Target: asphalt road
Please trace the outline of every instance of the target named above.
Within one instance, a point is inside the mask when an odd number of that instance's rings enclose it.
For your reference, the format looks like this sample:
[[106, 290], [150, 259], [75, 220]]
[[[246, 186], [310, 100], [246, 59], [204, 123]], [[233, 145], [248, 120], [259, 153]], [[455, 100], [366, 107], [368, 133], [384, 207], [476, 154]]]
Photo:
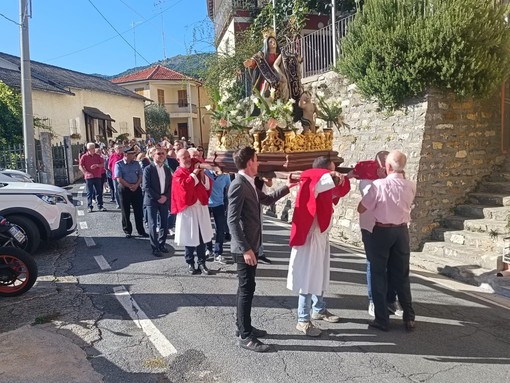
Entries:
[[285, 288], [289, 251], [288, 243], [289, 225], [267, 218], [265, 223], [264, 238], [266, 253], [274, 261], [274, 265], [259, 265], [252, 315], [254, 326], [268, 330], [266, 342], [273, 345], [274, 351], [266, 354], [257, 354], [238, 348], [234, 334], [236, 275], [234, 265], [209, 264], [214, 276], [187, 275], [182, 248], [176, 248], [172, 256], [157, 258], [152, 256], [148, 239], [138, 238], [125, 239], [122, 232], [120, 214], [113, 204], [107, 203], [108, 212], [83, 213], [78, 236], [47, 245], [37, 258], [42, 271], [40, 280], [30, 292], [19, 298], [0, 301], [0, 329], [4, 331], [37, 322], [68, 337], [85, 350], [94, 369], [108, 382], [456, 382], [483, 382], [510, 381], [510, 300], [498, 298], [495, 303], [480, 294], [468, 294], [451, 288], [449, 283], [432, 275], [412, 274], [412, 290], [418, 326], [414, 333], [405, 333], [400, 318], [392, 318], [391, 332], [385, 333], [367, 327], [367, 306], [364, 256], [360, 249], [334, 244], [332, 248], [331, 286], [325, 297], [329, 310], [343, 319], [337, 324], [317, 322], [323, 333], [320, 338], [307, 338], [295, 330], [297, 297]]

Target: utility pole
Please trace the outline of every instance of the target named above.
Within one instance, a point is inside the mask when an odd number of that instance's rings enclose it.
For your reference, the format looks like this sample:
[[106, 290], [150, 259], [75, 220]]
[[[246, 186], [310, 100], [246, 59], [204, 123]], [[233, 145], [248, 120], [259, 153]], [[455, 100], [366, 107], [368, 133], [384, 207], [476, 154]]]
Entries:
[[163, 53], [163, 59], [166, 60], [166, 46], [165, 39], [164, 24], [164, 20], [162, 8], [163, 4], [166, 1], [164, 0], [157, 0], [154, 2], [154, 6], [159, 6], [161, 18], [161, 31], [162, 35]]
[[33, 120], [32, 95], [31, 69], [30, 62], [28, 19], [32, 14], [31, 0], [20, 0], [20, 43], [21, 83], [22, 102], [23, 116], [23, 125], [24, 147], [24, 151], [26, 170], [32, 177], [36, 178], [34, 129]]

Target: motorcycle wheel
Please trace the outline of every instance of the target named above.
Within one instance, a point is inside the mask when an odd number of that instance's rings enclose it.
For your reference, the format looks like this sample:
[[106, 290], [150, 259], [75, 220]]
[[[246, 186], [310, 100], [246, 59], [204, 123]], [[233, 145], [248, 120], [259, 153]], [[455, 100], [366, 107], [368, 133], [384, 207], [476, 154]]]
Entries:
[[7, 297], [17, 296], [26, 292], [34, 285], [38, 275], [37, 265], [32, 256], [25, 251], [14, 247], [0, 247], [0, 266], [4, 269], [6, 265], [9, 269], [9, 273], [0, 276], [0, 296]]
[[20, 246], [15, 246], [26, 251], [32, 255], [36, 251], [40, 244], [41, 238], [36, 224], [29, 218], [19, 215], [12, 215], [7, 217], [8, 221], [12, 224], [16, 226], [27, 236], [27, 240]]

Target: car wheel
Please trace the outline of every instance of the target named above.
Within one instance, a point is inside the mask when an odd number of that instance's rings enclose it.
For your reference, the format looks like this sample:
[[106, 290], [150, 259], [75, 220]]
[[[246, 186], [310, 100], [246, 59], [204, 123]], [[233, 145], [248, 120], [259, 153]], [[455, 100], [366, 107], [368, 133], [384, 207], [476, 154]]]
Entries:
[[21, 248], [31, 254], [35, 252], [40, 245], [41, 239], [39, 231], [35, 223], [29, 218], [23, 216], [17, 215], [9, 216], [6, 218], [9, 222], [16, 226], [27, 236], [27, 240]]

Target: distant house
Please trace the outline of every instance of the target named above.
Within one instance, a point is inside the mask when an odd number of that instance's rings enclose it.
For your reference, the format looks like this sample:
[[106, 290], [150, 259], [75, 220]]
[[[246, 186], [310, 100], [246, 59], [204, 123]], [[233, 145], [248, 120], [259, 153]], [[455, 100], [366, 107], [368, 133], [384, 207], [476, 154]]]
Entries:
[[112, 82], [164, 106], [170, 116], [170, 133], [179, 138], [184, 137], [197, 144], [203, 145], [208, 143], [210, 130], [210, 120], [205, 110], [205, 105], [209, 103], [209, 97], [201, 82], [185, 75], [160, 65], [155, 65], [143, 70], [121, 77], [113, 79]]
[[[63, 136], [71, 136], [75, 141], [82, 142], [94, 141], [98, 135], [106, 142], [109, 138], [114, 138], [121, 134], [127, 134], [131, 137], [143, 138], [145, 124], [144, 117], [144, 107], [146, 98], [134, 93], [103, 78], [33, 61], [31, 61], [33, 114], [56, 134], [55, 141], [61, 141]], [[0, 81], [13, 88], [21, 89], [20, 58], [0, 52]], [[36, 131], [36, 139], [39, 132]]]

